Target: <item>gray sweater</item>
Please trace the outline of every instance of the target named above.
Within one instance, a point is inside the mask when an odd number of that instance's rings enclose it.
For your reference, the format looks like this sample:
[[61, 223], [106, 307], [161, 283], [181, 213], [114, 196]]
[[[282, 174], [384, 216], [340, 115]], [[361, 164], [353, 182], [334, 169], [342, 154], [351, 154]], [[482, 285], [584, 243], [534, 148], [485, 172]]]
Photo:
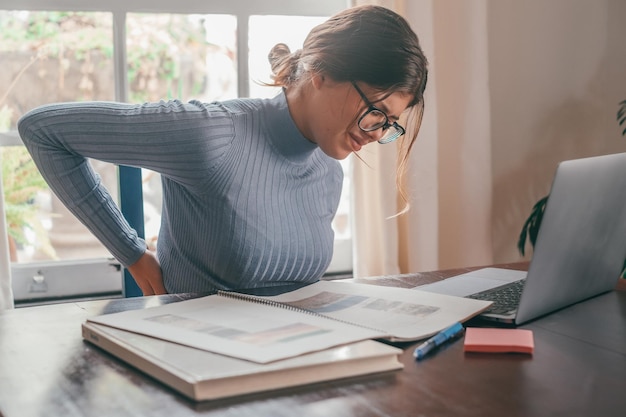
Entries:
[[132, 265], [145, 252], [146, 244], [128, 224], [86, 158], [92, 158], [117, 164], [151, 169], [162, 175], [163, 193], [162, 219], [157, 250], [163, 273], [165, 289], [169, 292], [204, 292], [219, 289], [246, 289], [306, 283], [318, 280], [327, 268], [332, 256], [334, 235], [331, 226], [340, 198], [343, 176], [340, 164], [302, 136], [291, 118], [284, 93], [272, 99], [240, 99], [217, 103], [171, 101], [138, 105], [107, 102], [67, 103], [43, 106], [24, 115], [18, 124], [20, 135], [50, 187], [73, 214], [77, 216], [124, 266]]

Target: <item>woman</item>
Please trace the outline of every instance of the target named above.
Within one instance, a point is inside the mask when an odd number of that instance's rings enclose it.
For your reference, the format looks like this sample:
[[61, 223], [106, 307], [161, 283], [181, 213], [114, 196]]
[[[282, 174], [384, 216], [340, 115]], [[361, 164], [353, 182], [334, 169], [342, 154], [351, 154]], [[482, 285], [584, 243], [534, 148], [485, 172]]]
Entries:
[[[403, 138], [404, 162], [419, 130], [428, 66], [415, 34], [403, 18], [383, 7], [363, 6], [342, 11], [311, 31], [301, 50], [292, 53], [283, 45], [277, 45], [269, 55], [274, 73], [272, 85], [281, 86], [283, 91], [273, 99], [239, 99], [216, 103], [170, 101], [137, 105], [105, 102], [53, 104], [34, 109], [19, 121], [18, 129], [33, 158], [52, 190], [130, 272], [145, 295], [180, 292], [206, 292], [222, 289], [244, 290], [271, 286], [282, 291], [318, 280], [329, 265], [333, 249], [332, 221], [338, 205], [343, 180], [339, 161], [371, 142], [389, 143], [406, 133], [398, 123], [399, 116], [409, 108], [414, 120], [410, 134]], [[85, 158], [150, 169], [162, 174], [163, 198], [162, 221], [156, 254], [146, 248], [145, 242], [129, 226]]]

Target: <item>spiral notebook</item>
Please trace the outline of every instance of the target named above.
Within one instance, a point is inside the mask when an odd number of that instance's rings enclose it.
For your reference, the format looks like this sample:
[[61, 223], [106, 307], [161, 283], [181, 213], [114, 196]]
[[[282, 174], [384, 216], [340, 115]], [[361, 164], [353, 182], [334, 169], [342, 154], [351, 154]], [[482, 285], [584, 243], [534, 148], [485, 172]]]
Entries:
[[91, 318], [87, 321], [150, 336], [228, 356], [260, 363], [266, 363], [368, 339], [384, 339], [396, 341], [406, 341], [423, 339], [458, 321], [462, 322], [478, 314], [489, 306], [490, 302], [424, 292], [409, 289], [331, 281], [321, 281], [281, 295], [260, 297], [237, 293], [226, 292], [151, 308], [108, 314]]

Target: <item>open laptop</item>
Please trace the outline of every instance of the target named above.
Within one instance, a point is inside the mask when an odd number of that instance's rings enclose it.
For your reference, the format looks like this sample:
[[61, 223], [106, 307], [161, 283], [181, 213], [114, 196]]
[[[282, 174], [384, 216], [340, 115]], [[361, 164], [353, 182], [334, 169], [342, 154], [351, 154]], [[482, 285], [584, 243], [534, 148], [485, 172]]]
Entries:
[[[483, 298], [477, 292], [493, 291], [497, 287], [522, 286], [518, 307], [507, 311], [485, 312], [481, 314], [482, 318], [518, 325], [581, 301], [614, 289], [621, 273], [626, 255], [626, 153], [620, 153], [561, 162], [557, 168], [530, 264], [528, 272], [488, 268], [432, 284], [418, 287], [421, 290], [474, 298]], [[492, 294], [485, 299], [495, 298]]]

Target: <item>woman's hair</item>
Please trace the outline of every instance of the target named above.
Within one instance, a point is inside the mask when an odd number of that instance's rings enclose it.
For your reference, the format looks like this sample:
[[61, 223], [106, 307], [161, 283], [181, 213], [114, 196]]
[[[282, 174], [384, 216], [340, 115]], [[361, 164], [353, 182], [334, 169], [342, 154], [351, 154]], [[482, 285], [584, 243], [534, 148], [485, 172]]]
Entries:
[[406, 204], [404, 211], [408, 210], [408, 201], [402, 185], [410, 151], [416, 139], [422, 119], [424, 104], [424, 92], [427, 80], [427, 60], [422, 51], [417, 37], [405, 19], [389, 9], [378, 6], [367, 5], [345, 9], [311, 30], [304, 42], [302, 49], [291, 53], [286, 44], [279, 44], [274, 47], [268, 56], [274, 74], [272, 86], [296, 87], [315, 73], [327, 76], [338, 82], [348, 82], [352, 81], [365, 83], [381, 93], [381, 100], [395, 92], [408, 93], [412, 98], [409, 104], [411, 110], [408, 119], [412, 126], [408, 130], [406, 137], [402, 139], [401, 151], [399, 155], [397, 182], [399, 192]]

